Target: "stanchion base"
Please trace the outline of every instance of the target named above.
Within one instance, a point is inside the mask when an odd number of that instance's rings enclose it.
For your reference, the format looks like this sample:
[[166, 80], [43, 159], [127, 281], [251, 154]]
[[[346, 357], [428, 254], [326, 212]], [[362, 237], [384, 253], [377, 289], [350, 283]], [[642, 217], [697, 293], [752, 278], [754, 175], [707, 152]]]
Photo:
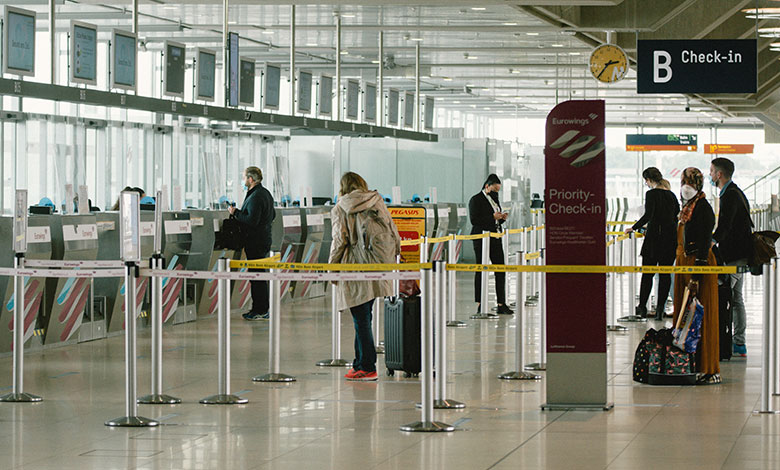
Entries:
[[378, 343], [378, 345], [384, 347], [385, 345], [385, 341], [381, 340]]
[[209, 405], [225, 405], [244, 404], [248, 402], [248, 399], [244, 398], [231, 394], [216, 394], [218, 395], [213, 395], [200, 400], [199, 403]]
[[776, 414], [780, 413], [780, 411], [757, 411], [755, 410], [754, 409], [753, 414], [759, 414], [757, 415], [766, 414]]
[[607, 331], [614, 332], [623, 332], [628, 331], [628, 328], [624, 326], [620, 325], [607, 325]]
[[434, 400], [433, 408], [438, 409], [462, 409], [466, 407], [465, 403], [459, 402], [455, 400], [449, 399], [442, 399], [438, 400]]
[[465, 322], [456, 320], [454, 321], [448, 321], [446, 325], [448, 327], [453, 327], [457, 328], [466, 327], [469, 325]]
[[38, 402], [42, 401], [42, 397], [24, 392], [20, 393], [10, 393], [0, 396], [0, 402]]
[[524, 366], [525, 371], [526, 370], [541, 371], [546, 371], [546, 363], [532, 363]]
[[616, 320], [619, 322], [646, 322], [647, 318], [634, 315], [629, 315], [627, 316], [621, 317]]
[[542, 377], [538, 375], [522, 371], [513, 371], [511, 372], [507, 372], [498, 376], [499, 379], [508, 380], [540, 380]]
[[471, 319], [478, 320], [496, 320], [500, 319], [498, 315], [496, 315], [484, 314], [486, 315], [480, 314], [475, 314], [470, 316]]
[[385, 353], [385, 349], [383, 345], [376, 345], [375, 348], [376, 354], [383, 354]]
[[253, 377], [252, 380], [256, 382], [291, 382], [296, 381], [296, 377], [285, 374], [277, 373], [270, 373], [261, 376]]
[[602, 404], [551, 404], [547, 403], [541, 405], [541, 409], [545, 411], [560, 411], [564, 410], [581, 411], [611, 411], [614, 407], [614, 403], [609, 402]]
[[526, 300], [525, 305], [527, 307], [533, 307], [538, 305], [538, 301], [536, 300]]
[[144, 396], [137, 399], [138, 404], [162, 405], [171, 404], [180, 404], [182, 400], [179, 398], [164, 394], [152, 394]]
[[455, 430], [454, 426], [447, 424], [439, 422], [432, 421], [422, 422], [418, 421], [413, 423], [401, 426], [400, 430], [404, 432], [451, 432]]
[[122, 417], [107, 421], [103, 424], [110, 427], [154, 427], [160, 424], [158, 421], [143, 417], [137, 416], [129, 416], [125, 417]]
[[326, 359], [317, 362], [315, 366], [326, 367], [349, 367], [352, 365], [350, 361], [342, 359]]

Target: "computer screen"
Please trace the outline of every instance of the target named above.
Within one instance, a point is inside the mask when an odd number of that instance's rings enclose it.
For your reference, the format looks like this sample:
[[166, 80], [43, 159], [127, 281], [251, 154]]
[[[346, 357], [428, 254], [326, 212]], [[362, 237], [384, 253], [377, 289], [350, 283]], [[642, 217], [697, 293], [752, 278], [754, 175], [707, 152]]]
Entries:
[[321, 74], [319, 82], [319, 91], [318, 95], [319, 105], [319, 115], [326, 116], [332, 116], [332, 105], [333, 81], [333, 77], [325, 74]]
[[264, 108], [275, 109], [279, 109], [280, 99], [280, 91], [281, 69], [278, 65], [266, 64], [264, 79]]
[[404, 127], [408, 127], [410, 128], [414, 127], [414, 123], [415, 115], [414, 111], [415, 109], [415, 94], [411, 92], [406, 92], [404, 96]]
[[347, 82], [346, 111], [346, 119], [357, 120], [359, 115], [360, 84], [358, 80], [349, 79]]
[[228, 46], [229, 54], [228, 61], [229, 65], [228, 80], [229, 80], [228, 87], [228, 106], [238, 106], [239, 102], [239, 34], [231, 31], [228, 35]]
[[136, 86], [137, 41], [134, 33], [114, 29], [113, 34], [112, 51], [113, 57], [112, 84], [114, 88], [121, 88], [131, 90], [135, 90]]
[[239, 95], [239, 104], [250, 106], [254, 106], [255, 90], [255, 80], [256, 68], [254, 59], [244, 58], [240, 58], [240, 71], [239, 86], [240, 90]]
[[215, 84], [216, 62], [216, 52], [212, 50], [199, 48], [197, 54], [197, 66], [196, 95], [198, 99], [209, 101], [215, 100]]
[[371, 83], [365, 83], [364, 104], [363, 108], [364, 112], [364, 118], [366, 122], [376, 122], [377, 102], [377, 88], [375, 84]]
[[164, 51], [164, 61], [165, 65], [164, 78], [164, 94], [172, 96], [183, 97], [184, 95], [186, 60], [186, 45], [171, 41], [166, 41]]
[[19, 75], [34, 75], [35, 55], [35, 28], [36, 16], [35, 12], [12, 7], [6, 7], [4, 29], [4, 72]]
[[434, 112], [434, 101], [433, 97], [426, 97], [424, 104], [424, 130], [433, 130]]
[[399, 90], [395, 89], [390, 89], [388, 92], [387, 117], [387, 121], [388, 125], [395, 126], [399, 125]]
[[298, 84], [297, 109], [299, 113], [307, 114], [311, 112], [312, 94], [312, 72], [300, 71], [298, 78]]
[[70, 61], [71, 77], [71, 82], [96, 85], [97, 71], [97, 26], [75, 21], [71, 22], [71, 54]]

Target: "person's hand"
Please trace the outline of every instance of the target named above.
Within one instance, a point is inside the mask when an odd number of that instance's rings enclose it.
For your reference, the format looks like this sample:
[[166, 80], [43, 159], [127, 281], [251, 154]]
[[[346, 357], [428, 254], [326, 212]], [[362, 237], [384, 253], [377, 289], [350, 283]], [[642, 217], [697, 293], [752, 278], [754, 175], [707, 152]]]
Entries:
[[501, 212], [494, 212], [493, 216], [495, 220], [504, 220], [504, 214]]
[[699, 285], [698, 281], [691, 279], [688, 284], [688, 288], [690, 292], [691, 296], [693, 296], [697, 295], [698, 291]]
[[508, 215], [510, 215], [506, 212], [503, 212], [503, 220], [507, 221], [506, 220], [508, 219]]
[[232, 206], [228, 208], [229, 213], [232, 215], [234, 215], [237, 210], [236, 207]]
[[624, 233], [629, 234], [634, 232], [633, 228], [630, 227], [625, 229]]

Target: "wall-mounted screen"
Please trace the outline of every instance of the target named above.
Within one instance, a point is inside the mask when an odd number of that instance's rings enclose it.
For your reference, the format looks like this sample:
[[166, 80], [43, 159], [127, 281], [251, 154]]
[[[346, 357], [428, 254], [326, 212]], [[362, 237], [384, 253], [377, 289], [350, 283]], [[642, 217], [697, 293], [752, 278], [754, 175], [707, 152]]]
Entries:
[[333, 77], [329, 75], [321, 74], [319, 81], [318, 103], [319, 105], [318, 114], [324, 116], [332, 116], [332, 104], [333, 100], [332, 96], [333, 88]]
[[184, 97], [186, 61], [186, 47], [184, 44], [171, 41], [165, 41], [164, 50], [164, 82], [163, 93], [169, 96]]
[[404, 127], [413, 128], [415, 115], [414, 111], [415, 103], [415, 94], [411, 92], [405, 92], [404, 97], [404, 113], [403, 117], [404, 121]]
[[298, 80], [297, 111], [303, 114], [307, 114], [311, 112], [312, 100], [312, 73], [307, 71], [300, 71], [299, 73]]
[[239, 104], [247, 106], [254, 106], [255, 90], [255, 76], [256, 68], [254, 59], [246, 58], [240, 58], [239, 99]]
[[434, 97], [426, 96], [424, 103], [424, 129], [429, 131], [433, 129], [434, 113]]
[[90, 24], [77, 21], [71, 21], [70, 36], [70, 82], [77, 83], [97, 85], [97, 26]]
[[6, 6], [3, 40], [3, 69], [5, 73], [30, 76], [34, 75], [35, 55], [35, 35], [36, 13], [32, 11]]
[[215, 97], [216, 51], [199, 47], [197, 51], [196, 76], [196, 98], [207, 101], [214, 101]]
[[365, 85], [363, 110], [364, 114], [364, 120], [367, 122], [376, 122], [377, 100], [377, 89], [376, 84], [372, 83], [366, 83]]
[[130, 90], [136, 90], [137, 66], [137, 39], [135, 33], [115, 29], [113, 30], [112, 51], [112, 87]]
[[263, 108], [278, 110], [280, 102], [280, 92], [281, 70], [280, 66], [270, 64], [265, 65], [264, 81]]
[[227, 104], [230, 106], [238, 106], [239, 102], [239, 34], [234, 32], [229, 32], [228, 37], [228, 62], [229, 66], [228, 75], [228, 100]]
[[387, 124], [391, 126], [397, 126], [399, 123], [399, 90], [395, 89], [389, 89], [388, 92], [387, 115]]
[[357, 120], [359, 115], [360, 85], [359, 80], [349, 79], [347, 80], [346, 101], [346, 119]]

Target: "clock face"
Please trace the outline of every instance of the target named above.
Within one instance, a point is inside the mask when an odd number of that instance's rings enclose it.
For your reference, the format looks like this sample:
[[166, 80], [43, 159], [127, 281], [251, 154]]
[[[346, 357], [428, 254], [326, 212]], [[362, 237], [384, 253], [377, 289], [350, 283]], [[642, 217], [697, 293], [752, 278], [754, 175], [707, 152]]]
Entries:
[[589, 63], [590, 71], [593, 77], [604, 83], [614, 83], [624, 78], [629, 70], [627, 54], [619, 46], [612, 44], [605, 44], [594, 49], [590, 56]]

